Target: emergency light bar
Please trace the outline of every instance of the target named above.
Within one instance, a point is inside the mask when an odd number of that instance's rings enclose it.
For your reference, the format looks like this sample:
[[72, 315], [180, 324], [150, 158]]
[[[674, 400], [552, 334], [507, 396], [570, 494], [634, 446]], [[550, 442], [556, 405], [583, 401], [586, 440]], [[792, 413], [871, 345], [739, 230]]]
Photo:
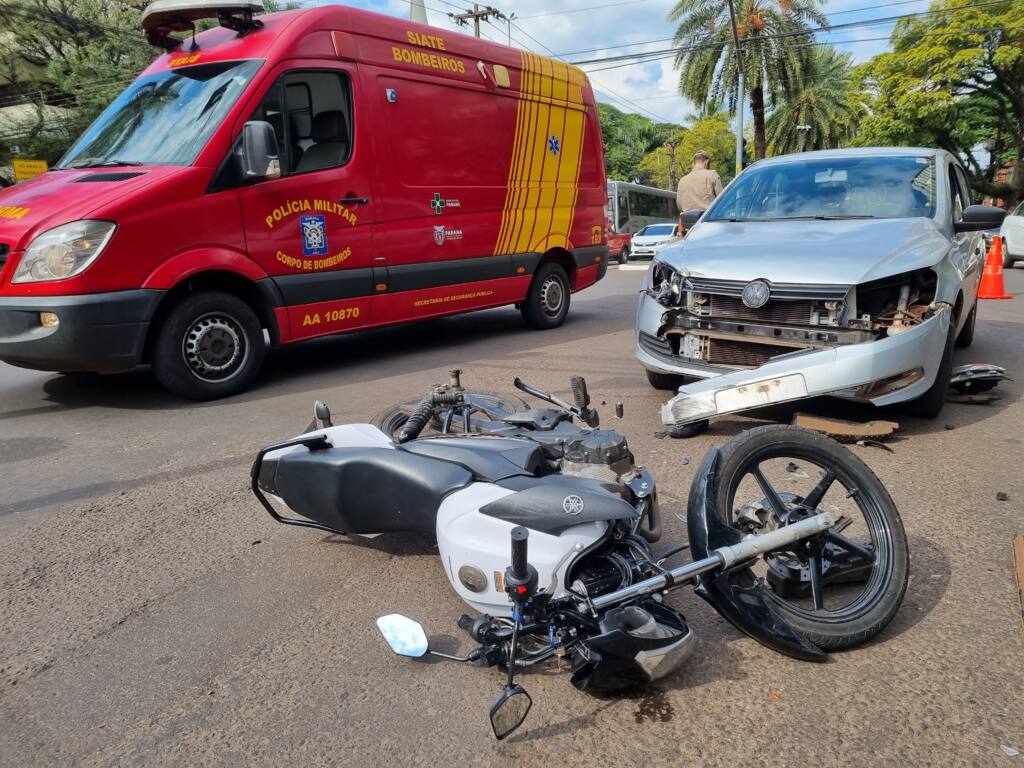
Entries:
[[149, 43], [169, 51], [181, 45], [181, 40], [172, 37], [170, 33], [194, 30], [195, 21], [203, 19], [216, 18], [221, 26], [234, 30], [240, 34], [262, 26], [261, 22], [253, 18], [255, 14], [265, 12], [264, 6], [258, 2], [224, 2], [220, 0], [157, 0], [145, 8], [142, 17], [142, 28]]

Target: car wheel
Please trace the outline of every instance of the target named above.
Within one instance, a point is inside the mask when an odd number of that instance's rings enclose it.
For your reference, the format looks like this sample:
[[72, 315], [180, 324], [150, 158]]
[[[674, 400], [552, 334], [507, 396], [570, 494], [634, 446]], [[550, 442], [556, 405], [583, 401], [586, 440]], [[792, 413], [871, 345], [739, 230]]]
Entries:
[[969, 314], [964, 325], [956, 338], [955, 346], [959, 348], [967, 348], [972, 344], [974, 337], [978, 305], [976, 301]]
[[1004, 245], [1003, 256], [1003, 269], [1010, 269], [1014, 266], [1016, 259], [1009, 253], [1008, 249]]
[[683, 382], [683, 377], [676, 375], [657, 372], [645, 369], [648, 381], [653, 388], [660, 390], [670, 390], [675, 391]]
[[670, 437], [677, 439], [682, 439], [694, 437], [706, 431], [709, 427], [710, 421], [707, 419], [699, 421], [669, 428], [668, 433]]
[[935, 418], [943, 409], [951, 377], [953, 358], [954, 336], [954, 328], [951, 324], [948, 334], [942, 357], [934, 383], [923, 395], [911, 401], [906, 404], [906, 411], [911, 415], [923, 418]]
[[152, 356], [152, 367], [157, 380], [171, 392], [195, 400], [209, 400], [230, 396], [247, 388], [262, 367], [266, 352], [262, 326], [253, 309], [234, 295], [218, 291], [201, 291], [188, 296], [173, 307], [158, 328]]
[[525, 321], [530, 327], [540, 330], [552, 329], [561, 325], [568, 314], [571, 293], [569, 281], [566, 272], [560, 265], [550, 262], [541, 266], [533, 280], [526, 298], [522, 303], [521, 312]]
[[624, 265], [628, 263], [630, 254], [630, 249], [628, 245], [624, 245], [620, 251], [618, 258], [618, 262], [620, 265]]

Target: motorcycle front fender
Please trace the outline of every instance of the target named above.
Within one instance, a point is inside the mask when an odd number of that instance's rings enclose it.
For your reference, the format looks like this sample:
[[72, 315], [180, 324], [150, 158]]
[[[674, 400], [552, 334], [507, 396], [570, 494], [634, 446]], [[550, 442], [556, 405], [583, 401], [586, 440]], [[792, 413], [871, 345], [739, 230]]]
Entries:
[[[827, 661], [828, 655], [800, 634], [773, 606], [770, 590], [763, 580], [756, 579], [747, 567], [703, 574], [695, 591], [714, 607], [716, 611], [738, 629], [764, 645], [783, 654], [803, 660], [820, 662]], [[717, 548], [742, 541], [742, 533], [730, 525], [716, 503], [720, 457], [719, 450], [711, 448], [690, 488], [687, 516], [689, 541], [694, 561], [707, 557]]]

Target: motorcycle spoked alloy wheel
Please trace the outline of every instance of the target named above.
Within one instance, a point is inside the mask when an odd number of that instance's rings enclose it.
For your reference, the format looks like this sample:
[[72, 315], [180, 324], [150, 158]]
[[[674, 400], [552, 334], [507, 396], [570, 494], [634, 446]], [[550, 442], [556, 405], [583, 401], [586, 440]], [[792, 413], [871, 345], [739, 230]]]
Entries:
[[[393, 405], [381, 412], [371, 420], [372, 424], [394, 440], [398, 440], [399, 433], [419, 404], [421, 399], [416, 399]], [[464, 396], [489, 409], [493, 409], [498, 413], [508, 415], [528, 408], [527, 403], [518, 397], [489, 392], [466, 392]], [[443, 425], [443, 413], [435, 413], [420, 436], [426, 437], [439, 432]], [[487, 413], [475, 409], [470, 418], [471, 431], [476, 431], [473, 427], [475, 420], [479, 418], [488, 419]], [[462, 426], [461, 414], [453, 419], [452, 430], [461, 430]]]
[[748, 570], [750, 579], [763, 579], [769, 587], [773, 605], [792, 626], [823, 650], [841, 650], [864, 642], [887, 625], [900, 606], [909, 578], [909, 556], [905, 533], [895, 504], [875, 474], [853, 452], [820, 434], [807, 430], [777, 425], [752, 429], [731, 440], [722, 450], [716, 504], [731, 525], [747, 533], [762, 533], [827, 510], [838, 521], [835, 527], [823, 535], [766, 556]]

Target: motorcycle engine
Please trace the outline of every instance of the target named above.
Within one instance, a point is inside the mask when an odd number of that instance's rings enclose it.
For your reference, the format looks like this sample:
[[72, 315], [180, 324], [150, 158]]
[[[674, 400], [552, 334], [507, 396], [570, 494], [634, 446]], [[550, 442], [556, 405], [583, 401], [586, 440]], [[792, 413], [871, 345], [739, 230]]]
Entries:
[[586, 477], [602, 482], [619, 483], [624, 475], [634, 470], [634, 458], [628, 447], [625, 437], [614, 430], [597, 429], [583, 433], [566, 444], [562, 466], [562, 474]]

